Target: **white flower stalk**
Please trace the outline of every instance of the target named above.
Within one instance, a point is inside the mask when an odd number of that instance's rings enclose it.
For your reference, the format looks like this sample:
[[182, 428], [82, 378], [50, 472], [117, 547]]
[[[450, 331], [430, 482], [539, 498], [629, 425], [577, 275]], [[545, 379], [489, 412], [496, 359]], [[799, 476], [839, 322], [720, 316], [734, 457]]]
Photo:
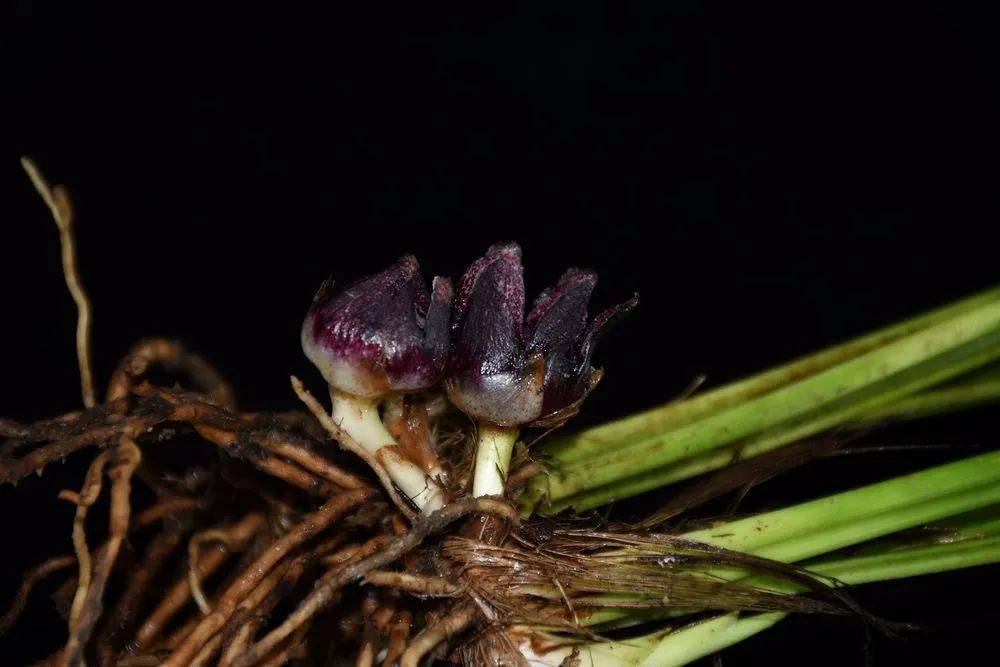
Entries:
[[352, 438], [379, 464], [385, 469], [395, 484], [423, 514], [430, 514], [444, 505], [443, 493], [432, 474], [428, 474], [415, 463], [402, 454], [396, 441], [386, 428], [379, 415], [380, 398], [362, 397], [331, 389], [331, 417], [336, 425]]
[[514, 446], [520, 433], [517, 428], [501, 427], [485, 424], [479, 424], [474, 469], [472, 496], [476, 497], [487, 496], [503, 496]]
[[426, 389], [439, 381], [444, 372], [448, 348], [448, 326], [452, 296], [451, 284], [447, 279], [435, 278], [431, 295], [426, 292], [415, 258], [405, 257], [386, 270], [336, 290], [325, 284], [318, 293], [303, 325], [302, 336], [303, 352], [317, 367], [329, 384], [332, 403], [331, 417], [335, 424], [363, 450], [362, 454], [372, 465], [380, 468], [423, 514], [429, 514], [444, 505], [444, 495], [435, 478], [440, 475], [440, 468], [423, 469], [404, 452], [383, 422], [379, 412], [381, 401], [390, 394]]

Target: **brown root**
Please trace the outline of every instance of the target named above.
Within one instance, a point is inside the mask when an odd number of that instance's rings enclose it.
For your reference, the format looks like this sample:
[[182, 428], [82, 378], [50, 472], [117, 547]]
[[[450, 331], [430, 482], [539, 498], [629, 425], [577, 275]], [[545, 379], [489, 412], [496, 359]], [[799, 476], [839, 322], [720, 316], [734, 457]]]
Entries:
[[24, 608], [31, 591], [37, 583], [51, 574], [71, 566], [77, 559], [69, 555], [51, 558], [27, 571], [23, 577], [22, 582], [16, 594], [7, 611], [0, 619], [0, 637], [3, 637], [17, 620]]
[[398, 614], [394, 620], [389, 632], [389, 641], [382, 667], [390, 667], [395, 664], [401, 657], [406, 647], [411, 632], [412, 620], [412, 616], [408, 611], [403, 611]]
[[240, 605], [230, 623], [233, 627], [228, 632], [224, 629], [220, 634], [229, 637], [219, 661], [220, 667], [228, 667], [240, 655], [245, 651], [246, 647], [252, 640], [268, 615], [283, 597], [295, 584], [302, 575], [309, 561], [308, 557], [300, 557], [285, 566], [270, 573]]
[[131, 629], [142, 603], [150, 593], [154, 582], [163, 569], [167, 560], [180, 546], [183, 534], [180, 530], [170, 529], [157, 534], [149, 544], [143, 557], [137, 566], [131, 570], [126, 586], [107, 621], [98, 639], [97, 646], [98, 662], [102, 665], [113, 665], [117, 647]]
[[187, 664], [211, 637], [221, 628], [234, 612], [238, 604], [285, 555], [326, 528], [348, 510], [374, 496], [373, 490], [362, 489], [349, 491], [333, 498], [263, 553], [253, 564], [222, 596], [211, 612], [199, 623], [188, 637], [163, 663], [164, 667], [177, 667]]
[[477, 612], [476, 606], [471, 601], [463, 601], [458, 603], [445, 616], [422, 631], [407, 647], [400, 658], [400, 667], [417, 667], [424, 656], [438, 645], [450, 637], [457, 634], [467, 628], [474, 619]]
[[452, 597], [463, 591], [464, 587], [446, 578], [421, 575], [402, 572], [396, 572], [376, 570], [368, 573], [365, 577], [365, 582], [373, 585], [396, 588], [419, 596], [430, 597]]
[[103, 472], [108, 457], [105, 452], [94, 459], [87, 471], [83, 488], [79, 494], [66, 491], [60, 492], [60, 498], [69, 500], [77, 505], [73, 528], [73, 543], [79, 565], [76, 592], [73, 599], [69, 619], [70, 636], [75, 633], [79, 617], [88, 592], [92, 575], [91, 556], [86, 540], [85, 523], [88, 509], [96, 500], [102, 488]]
[[232, 388], [219, 372], [199, 355], [188, 351], [178, 342], [160, 338], [139, 341], [121, 361], [112, 375], [109, 385], [107, 398], [109, 402], [128, 396], [153, 365], [158, 365], [172, 373], [185, 374], [191, 379], [197, 389], [217, 404], [229, 410], [236, 410], [236, 399]]
[[109, 530], [109, 537], [105, 548], [93, 565], [93, 574], [89, 586], [85, 590], [82, 605], [78, 609], [74, 603], [74, 611], [78, 612], [74, 620], [71, 616], [70, 635], [64, 650], [64, 664], [74, 666], [83, 662], [82, 655], [85, 646], [103, 610], [103, 599], [104, 589], [122, 542], [128, 530], [131, 505], [129, 500], [132, 476], [141, 459], [141, 451], [131, 439], [122, 439], [112, 452], [114, 461], [109, 473], [112, 482]]
[[[180, 576], [153, 611], [141, 625], [129, 647], [130, 652], [136, 654], [142, 653], [161, 633], [168, 622], [192, 596], [188, 576]], [[245, 543], [264, 526], [265, 520], [261, 514], [250, 513], [228, 528], [233, 543]], [[228, 549], [218, 546], [200, 556], [198, 564], [198, 577], [203, 580], [218, 569], [226, 561], [230, 554]]]
[[239, 667], [247, 667], [260, 661], [281, 642], [314, 616], [330, 602], [336, 592], [346, 584], [360, 580], [369, 572], [393, 562], [418, 545], [429, 535], [444, 528], [451, 523], [473, 512], [490, 513], [514, 522], [518, 518], [513, 507], [501, 501], [490, 498], [467, 498], [452, 503], [416, 523], [407, 533], [395, 538], [383, 549], [355, 563], [348, 563], [325, 574], [317, 583], [314, 589], [290, 616], [280, 625], [247, 651], [235, 664]]

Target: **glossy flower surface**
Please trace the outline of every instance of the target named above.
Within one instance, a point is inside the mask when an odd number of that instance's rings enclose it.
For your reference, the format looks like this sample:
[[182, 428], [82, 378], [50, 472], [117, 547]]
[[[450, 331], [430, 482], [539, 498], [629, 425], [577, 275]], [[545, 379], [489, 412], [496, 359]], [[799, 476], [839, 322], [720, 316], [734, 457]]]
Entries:
[[417, 259], [407, 255], [382, 272], [366, 277], [340, 288], [327, 284], [320, 289], [305, 319], [302, 330], [302, 344], [305, 354], [318, 368], [332, 388], [359, 396], [378, 396], [390, 391], [410, 391], [426, 388], [440, 381], [446, 367], [448, 354], [448, 330], [453, 292], [450, 281], [445, 278], [435, 278], [429, 295], [421, 277]]
[[520, 249], [514, 242], [492, 246], [487, 253], [468, 268], [460, 283], [452, 325], [452, 347], [447, 383], [449, 397], [462, 410], [477, 419], [503, 426], [557, 422], [569, 417], [601, 376], [591, 365], [593, 351], [601, 334], [609, 324], [636, 305], [636, 298], [602, 313], [588, 325], [588, 304], [598, 276], [592, 271], [577, 269], [568, 270], [555, 286], [542, 292], [525, 319], [525, 294]]

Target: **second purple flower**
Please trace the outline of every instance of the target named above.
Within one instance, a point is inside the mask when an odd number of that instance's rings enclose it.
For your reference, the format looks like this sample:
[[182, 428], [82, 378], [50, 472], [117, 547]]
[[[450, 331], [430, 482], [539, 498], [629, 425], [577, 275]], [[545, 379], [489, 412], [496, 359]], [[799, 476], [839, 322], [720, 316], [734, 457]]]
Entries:
[[462, 410], [477, 420], [504, 427], [562, 421], [571, 415], [599, 378], [600, 373], [591, 366], [592, 354], [600, 336], [612, 322], [628, 312], [637, 304], [637, 297], [603, 312], [588, 324], [588, 304], [598, 277], [592, 270], [569, 269], [555, 286], [542, 292], [525, 318], [525, 295], [520, 247], [514, 243], [501, 243], [493, 246], [466, 271], [459, 286], [452, 322], [452, 348], [447, 383], [449, 397]]

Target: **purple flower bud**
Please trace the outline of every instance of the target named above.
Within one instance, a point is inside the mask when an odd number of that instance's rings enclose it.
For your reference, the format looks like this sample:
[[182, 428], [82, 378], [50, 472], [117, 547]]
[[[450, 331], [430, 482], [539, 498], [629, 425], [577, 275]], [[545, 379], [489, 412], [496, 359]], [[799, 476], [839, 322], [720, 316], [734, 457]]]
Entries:
[[452, 348], [447, 384], [449, 396], [458, 407], [475, 418], [502, 426], [556, 423], [568, 418], [599, 379], [600, 373], [591, 367], [591, 358], [596, 342], [608, 324], [627, 312], [638, 302], [635, 298], [602, 314], [587, 327], [587, 306], [598, 276], [592, 271], [572, 269], [563, 276], [555, 287], [542, 292], [525, 321], [525, 300], [520, 248], [514, 243], [496, 244], [468, 268], [460, 283], [452, 325]]
[[514, 242], [493, 245], [485, 255], [474, 262], [463, 275], [459, 288], [452, 325], [452, 348], [449, 366], [448, 393], [453, 402], [461, 409], [474, 417], [500, 425], [512, 425], [530, 422], [540, 414], [543, 396], [544, 366], [540, 358], [529, 360], [525, 356], [524, 315], [525, 300], [520, 248]]
[[318, 292], [303, 324], [302, 344], [305, 354], [317, 367], [331, 386], [341, 391], [360, 396], [377, 396], [391, 390], [410, 391], [429, 387], [440, 380], [446, 367], [448, 352], [448, 328], [453, 292], [451, 282], [445, 278], [434, 278], [430, 296], [420, 275], [418, 261], [413, 256], [406, 256], [387, 269], [337, 289], [327, 282]]
[[538, 426], [561, 423], [577, 412], [579, 405], [600, 380], [601, 372], [591, 366], [592, 356], [598, 340], [607, 328], [629, 312], [639, 303], [637, 295], [623, 303], [603, 311], [588, 325], [588, 304], [597, 280], [597, 273], [584, 269], [569, 269], [559, 280], [555, 287], [545, 290], [536, 300], [527, 318], [526, 326], [531, 333], [527, 351], [529, 355], [541, 355], [545, 361], [544, 400]]

